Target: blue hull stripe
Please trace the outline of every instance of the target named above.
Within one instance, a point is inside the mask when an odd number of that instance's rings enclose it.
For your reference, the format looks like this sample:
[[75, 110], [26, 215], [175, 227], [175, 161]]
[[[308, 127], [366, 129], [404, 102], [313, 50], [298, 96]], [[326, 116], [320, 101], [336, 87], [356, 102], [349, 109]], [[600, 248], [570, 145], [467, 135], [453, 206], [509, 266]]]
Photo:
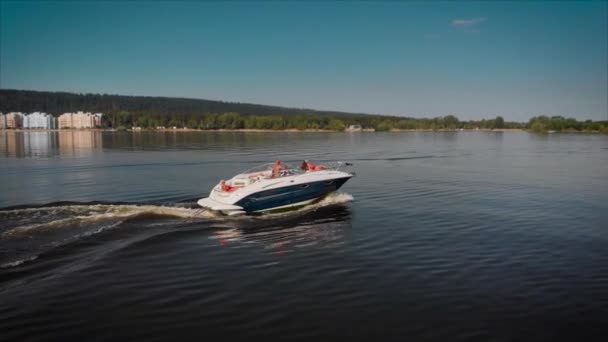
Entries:
[[325, 181], [320, 181], [311, 183], [301, 184], [278, 188], [259, 192], [246, 197], [234, 204], [240, 206], [247, 212], [265, 210], [310, 200], [321, 197], [339, 189], [350, 177], [341, 178]]

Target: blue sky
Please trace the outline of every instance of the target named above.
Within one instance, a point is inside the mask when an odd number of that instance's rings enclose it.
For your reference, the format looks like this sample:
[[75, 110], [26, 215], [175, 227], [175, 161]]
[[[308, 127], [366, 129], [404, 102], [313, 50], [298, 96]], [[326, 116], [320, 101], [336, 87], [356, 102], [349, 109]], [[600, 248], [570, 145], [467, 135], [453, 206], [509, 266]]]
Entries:
[[334, 110], [426, 117], [453, 114], [464, 120], [501, 115], [507, 119], [522, 121], [539, 114], [573, 116], [581, 119], [608, 120], [608, 10], [606, 1], [550, 2], [315, 2], [92, 2], [20, 2], [1, 1], [0, 6], [0, 87], [5, 88], [140, 95], [178, 96]]

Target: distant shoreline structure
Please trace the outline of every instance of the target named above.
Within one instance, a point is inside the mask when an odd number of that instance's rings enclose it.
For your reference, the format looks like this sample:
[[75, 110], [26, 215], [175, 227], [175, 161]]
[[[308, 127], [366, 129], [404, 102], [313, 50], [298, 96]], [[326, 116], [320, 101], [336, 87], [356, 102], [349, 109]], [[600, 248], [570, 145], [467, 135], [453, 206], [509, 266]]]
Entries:
[[[443, 133], [448, 132], [520, 132], [539, 133], [529, 129], [521, 129], [517, 128], [511, 129], [505, 128], [485, 129], [486, 128], [473, 129], [394, 129], [387, 131], [376, 131], [365, 129], [358, 131], [339, 130], [313, 129], [300, 130], [296, 129], [280, 129], [276, 130], [270, 129], [205, 129], [179, 128], [145, 129], [127, 129], [123, 130], [100, 128], [82, 128], [80, 129], [67, 128], [63, 129], [1, 129], [0, 133], [9, 132], [16, 132], [20, 133], [27, 132], [105, 132], [144, 133], [190, 132], [213, 133], [342, 133], [346, 134], [361, 133], [404, 133], [427, 132]], [[599, 134], [607, 134], [599, 131], [569, 131], [565, 130], [560, 132], [550, 131], [545, 133], [558, 133]]]
[[[92, 114], [78, 120], [57, 120], [57, 128], [104, 128], [120, 130], [156, 130], [173, 128], [212, 131], [273, 132], [279, 131], [290, 132], [327, 132], [334, 131], [361, 132], [382, 131], [386, 132], [479, 130], [484, 131], [495, 131], [511, 129], [531, 130], [538, 133], [566, 132], [571, 131], [608, 133], [608, 119], [596, 121], [590, 120], [579, 121], [575, 118], [562, 115], [541, 115], [532, 117], [526, 122], [507, 121], [499, 114], [488, 114], [489, 118], [461, 120], [453, 113], [447, 113], [434, 117], [413, 117], [398, 115], [354, 113], [231, 102], [197, 99], [96, 94], [88, 94], [0, 89], [0, 111], [43, 111], [55, 116], [59, 113], [70, 113], [76, 110]], [[88, 123], [93, 113], [100, 113], [99, 119], [94, 123]]]

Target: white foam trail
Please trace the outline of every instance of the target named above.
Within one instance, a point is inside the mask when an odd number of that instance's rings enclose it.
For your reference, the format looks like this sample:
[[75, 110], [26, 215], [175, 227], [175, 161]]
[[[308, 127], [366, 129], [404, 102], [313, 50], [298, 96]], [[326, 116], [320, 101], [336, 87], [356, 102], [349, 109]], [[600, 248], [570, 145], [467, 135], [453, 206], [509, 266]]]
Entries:
[[354, 198], [351, 194], [345, 193], [336, 192], [330, 194], [316, 204], [316, 206], [321, 207], [328, 205], [338, 204], [342, 204], [351, 202], [355, 199]]
[[[75, 205], [39, 208], [29, 208], [12, 210], [3, 212], [3, 217], [19, 218], [36, 216], [36, 223], [24, 223], [20, 226], [14, 227], [0, 234], [0, 246], [4, 243], [10, 244], [19, 250], [26, 244], [29, 250], [28, 255], [15, 256], [20, 259], [5, 262], [0, 264], [0, 269], [17, 267], [27, 262], [37, 259], [40, 254], [52, 249], [91, 235], [119, 227], [124, 221], [146, 215], [153, 215], [183, 219], [208, 219], [216, 215], [203, 209], [196, 209], [148, 205], [116, 205], [98, 204], [96, 205]], [[38, 244], [37, 248], [30, 247], [32, 237]], [[26, 252], [22, 251], [17, 254]]]
[[[15, 227], [1, 234], [0, 237], [7, 237], [13, 235], [37, 230], [56, 229], [77, 225], [117, 220], [122, 221], [147, 214], [188, 219], [200, 219], [219, 218], [216, 214], [210, 211], [198, 209], [150, 205], [119, 205], [98, 204], [94, 205], [75, 205], [41, 208], [32, 208], [18, 209], [5, 212], [15, 216], [30, 215], [35, 212], [40, 213], [47, 213], [53, 215], [62, 214], [70, 216], [65, 218], [50, 218], [50, 221]], [[289, 215], [291, 213], [301, 213], [317, 209], [328, 205], [343, 204], [353, 201], [353, 195], [346, 193], [332, 193], [317, 203], [300, 208], [291, 212], [278, 213], [263, 215], [263, 217], [273, 217]], [[241, 219], [247, 219], [248, 215], [234, 218]]]
[[15, 267], [27, 262], [35, 260], [38, 258], [38, 255], [36, 255], [23, 259], [15, 261], [2, 264], [0, 264], [0, 269]]
[[[316, 203], [289, 212], [267, 214], [260, 216], [218, 217], [216, 213], [200, 208], [189, 208], [149, 205], [115, 205], [107, 204], [85, 205], [72, 205], [52, 207], [16, 209], [2, 212], [2, 216], [15, 218], [36, 216], [37, 223], [25, 224], [10, 229], [0, 234], [0, 241], [27, 241], [32, 236], [41, 236], [44, 240], [46, 232], [51, 233], [51, 239], [60, 239], [52, 242], [53, 248], [81, 238], [119, 227], [124, 221], [146, 215], [154, 215], [184, 219], [245, 220], [258, 220], [272, 219], [307, 213], [329, 205], [343, 204], [353, 201], [353, 196], [347, 193], [333, 193]], [[40, 254], [48, 249], [42, 245], [42, 249], [33, 251], [36, 255], [22, 256], [21, 259], [0, 264], [0, 269], [12, 268], [37, 259]], [[80, 226], [86, 227], [90, 225], [92, 229], [84, 230], [78, 229], [78, 234], [68, 237], [60, 237], [54, 233], [61, 233], [62, 228], [69, 229]], [[232, 239], [238, 239], [238, 231], [233, 231], [237, 234]], [[36, 235], [28, 235], [35, 232], [44, 233]], [[230, 233], [223, 238], [230, 238]]]
[[[56, 219], [51, 221], [16, 227], [4, 232], [0, 236], [9, 236], [15, 234], [28, 232], [34, 230], [59, 228], [79, 224], [90, 224], [100, 222], [115, 220], [117, 219], [122, 221], [139, 216], [148, 214], [192, 219], [193, 218], [210, 218], [215, 216], [211, 213], [205, 210], [185, 208], [148, 205], [81, 205], [58, 207], [54, 207], [52, 213], [64, 212], [70, 215], [77, 215], [66, 218]], [[34, 209], [29, 208], [11, 211], [12, 214], [30, 214]], [[40, 208], [43, 209], [48, 210], [47, 208]]]

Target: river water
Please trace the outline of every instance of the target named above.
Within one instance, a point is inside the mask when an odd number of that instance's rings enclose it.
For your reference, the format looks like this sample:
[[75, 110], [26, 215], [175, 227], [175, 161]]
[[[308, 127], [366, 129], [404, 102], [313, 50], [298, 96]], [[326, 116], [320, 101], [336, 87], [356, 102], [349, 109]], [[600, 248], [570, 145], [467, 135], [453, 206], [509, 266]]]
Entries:
[[[585, 340], [608, 332], [608, 136], [579, 134], [534, 135], [523, 132], [299, 133], [213, 133], [5, 132], [0, 133], [0, 340], [108, 341], [121, 340], [250, 340], [256, 337], [292, 340], [352, 339], [411, 340], [547, 340], [568, 337]], [[339, 192], [314, 205], [292, 212], [252, 217], [225, 218], [197, 209], [196, 204], [221, 179], [274, 159], [292, 162], [341, 160], [353, 163], [356, 174]]]

